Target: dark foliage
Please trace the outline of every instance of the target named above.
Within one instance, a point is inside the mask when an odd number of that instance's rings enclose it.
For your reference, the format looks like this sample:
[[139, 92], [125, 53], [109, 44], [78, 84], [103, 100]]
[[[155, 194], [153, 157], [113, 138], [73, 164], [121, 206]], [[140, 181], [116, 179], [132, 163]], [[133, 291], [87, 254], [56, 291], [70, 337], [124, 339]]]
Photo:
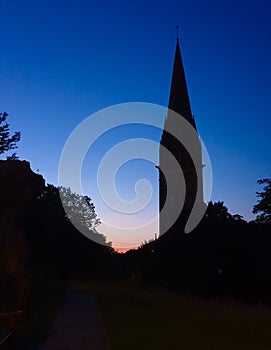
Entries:
[[[20, 140], [20, 132], [16, 132], [12, 135], [10, 135], [10, 124], [7, 123], [7, 120], [8, 114], [5, 112], [1, 113], [0, 114], [0, 154], [2, 154], [6, 152], [17, 148], [17, 144]], [[13, 153], [12, 155], [8, 157], [9, 160], [13, 160], [17, 159], [16, 153]]]
[[[104, 236], [98, 233], [97, 228], [99, 223], [94, 206], [89, 197], [83, 197], [65, 188], [59, 189], [52, 185], [45, 186], [44, 179], [31, 171], [29, 163], [17, 161], [1, 161], [0, 166], [1, 185], [0, 256], [0, 283], [5, 282], [11, 285], [17, 282], [18, 288], [26, 289], [26, 275], [31, 275], [33, 280], [38, 276], [45, 278], [52, 277], [61, 279], [72, 278], [102, 279], [171, 288], [189, 294], [205, 297], [234, 298], [254, 302], [261, 300], [271, 302], [271, 259], [270, 255], [271, 235], [271, 224], [254, 222], [246, 223], [240, 215], [231, 215], [223, 202], [210, 203], [205, 218], [191, 233], [185, 235], [182, 229], [175, 226], [163, 236], [142, 244], [138, 250], [132, 250], [124, 254], [116, 254]], [[80, 226], [87, 222], [86, 229], [93, 239], [88, 239], [75, 228], [72, 221]], [[265, 185], [264, 194], [269, 193], [269, 182], [262, 180]], [[65, 212], [60, 197], [62, 193], [63, 204], [71, 210]]]
[[[102, 256], [112, 253], [112, 249], [104, 236], [97, 232], [96, 228], [99, 223], [94, 207], [87, 196], [87, 201], [81, 196], [66, 188], [59, 189], [52, 185], [47, 185], [40, 196], [33, 200], [25, 212], [24, 217], [24, 225], [27, 237], [31, 247], [31, 251], [32, 263], [36, 268], [46, 270], [52, 273], [68, 275], [89, 273], [90, 275], [98, 274], [104, 267], [104, 262], [107, 258]], [[87, 222], [87, 228], [89, 235], [93, 240], [89, 239], [82, 235], [72, 223], [70, 219], [78, 224], [82, 225]], [[60, 192], [62, 195], [62, 199], [71, 210], [67, 214], [64, 210], [60, 197]], [[94, 240], [102, 243], [102, 245], [94, 242]]]
[[241, 299], [249, 302], [263, 300], [271, 302], [271, 260], [269, 249], [271, 242], [270, 232], [271, 226], [239, 221], [233, 221], [225, 223], [218, 222], [214, 223], [204, 220], [194, 231], [187, 235], [182, 232], [168, 232], [158, 239], [148, 243], [136, 251], [127, 252], [124, 258], [126, 266], [131, 266], [130, 278], [138, 280], [142, 283], [159, 285], [164, 287], [176, 289], [182, 292], [208, 298], [212, 297]]
[[256, 192], [257, 196], [260, 198], [257, 203], [253, 208], [253, 212], [254, 214], [258, 214], [256, 220], [257, 222], [264, 223], [271, 223], [271, 178], [267, 179], [266, 177], [266, 179], [262, 179], [258, 180], [258, 184], [260, 185], [264, 185], [263, 190], [262, 192]]
[[[28, 162], [15, 160], [0, 161], [0, 190], [1, 194], [0, 217], [0, 309], [11, 305], [10, 302], [16, 303], [20, 308], [25, 301], [31, 280], [31, 285], [38, 279], [58, 278], [65, 279], [70, 276], [86, 275], [91, 276], [103, 276], [108, 273], [108, 266], [111, 266], [111, 258], [113, 251], [105, 237], [97, 232], [96, 228], [99, 223], [94, 206], [89, 197], [78, 196], [69, 189], [61, 188], [59, 189], [51, 185], [45, 186], [45, 181], [41, 175], [33, 173]], [[63, 208], [59, 193], [63, 194], [64, 201], [69, 204], [73, 218], [81, 224], [86, 221], [90, 237], [104, 244], [98, 244], [82, 235], [73, 225]]]

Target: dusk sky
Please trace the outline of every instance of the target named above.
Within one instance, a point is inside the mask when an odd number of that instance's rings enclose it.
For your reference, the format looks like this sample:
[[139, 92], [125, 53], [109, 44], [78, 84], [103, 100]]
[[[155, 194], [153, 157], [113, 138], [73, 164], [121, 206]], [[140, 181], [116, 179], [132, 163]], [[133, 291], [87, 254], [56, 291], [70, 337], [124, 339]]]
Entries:
[[[0, 45], [1, 49], [0, 62], [0, 111], [9, 113], [12, 130], [21, 131], [21, 140], [17, 152], [20, 159], [30, 160], [33, 171], [39, 170], [48, 183], [57, 185], [58, 167], [60, 156], [65, 143], [74, 128], [87, 117], [103, 108], [126, 102], [146, 102], [167, 106], [168, 101], [176, 39], [175, 26], [180, 24], [180, 41], [192, 109], [199, 133], [209, 153], [213, 170], [213, 192], [211, 197], [213, 201], [223, 200], [232, 214], [239, 213], [249, 220], [253, 218], [252, 209], [257, 199], [255, 193], [259, 188], [257, 180], [271, 175], [270, 133], [271, 125], [271, 21], [271, 1], [217, 1], [117, 1], [10, 1], [0, 0], [1, 24]], [[136, 128], [122, 134], [128, 137], [149, 137], [159, 142], [160, 133]], [[137, 173], [135, 169], [150, 167], [150, 164], [135, 161], [129, 174]], [[89, 155], [87, 168], [91, 172], [91, 159]], [[93, 193], [86, 193], [95, 201]], [[127, 185], [127, 198], [130, 193]]]

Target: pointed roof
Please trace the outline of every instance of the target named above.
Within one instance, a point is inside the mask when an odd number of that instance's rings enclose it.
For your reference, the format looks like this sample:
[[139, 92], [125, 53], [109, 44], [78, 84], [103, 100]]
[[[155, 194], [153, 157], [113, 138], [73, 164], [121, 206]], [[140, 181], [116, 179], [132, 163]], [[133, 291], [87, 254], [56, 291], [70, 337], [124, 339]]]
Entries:
[[188, 121], [196, 128], [195, 121], [192, 114], [189, 97], [186, 81], [179, 43], [179, 39], [177, 38], [175, 54], [171, 86], [168, 108], [172, 110], [181, 115]]

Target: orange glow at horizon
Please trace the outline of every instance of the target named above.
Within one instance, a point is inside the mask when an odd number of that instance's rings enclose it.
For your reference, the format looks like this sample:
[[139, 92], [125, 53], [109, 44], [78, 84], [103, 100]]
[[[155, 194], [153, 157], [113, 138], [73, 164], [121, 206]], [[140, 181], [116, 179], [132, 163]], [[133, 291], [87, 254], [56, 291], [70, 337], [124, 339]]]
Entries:
[[137, 249], [138, 247], [139, 246], [136, 246], [132, 247], [112, 247], [116, 252], [121, 253], [125, 253], [130, 250], [133, 249]]

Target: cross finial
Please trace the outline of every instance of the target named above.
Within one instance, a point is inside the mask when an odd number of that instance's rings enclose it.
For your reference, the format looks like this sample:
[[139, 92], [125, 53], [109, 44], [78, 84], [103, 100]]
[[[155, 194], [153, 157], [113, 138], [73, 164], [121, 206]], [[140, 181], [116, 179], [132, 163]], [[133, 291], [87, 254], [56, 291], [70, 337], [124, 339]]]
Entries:
[[178, 42], [179, 39], [179, 25], [177, 24], [175, 28], [176, 28], [176, 38]]

